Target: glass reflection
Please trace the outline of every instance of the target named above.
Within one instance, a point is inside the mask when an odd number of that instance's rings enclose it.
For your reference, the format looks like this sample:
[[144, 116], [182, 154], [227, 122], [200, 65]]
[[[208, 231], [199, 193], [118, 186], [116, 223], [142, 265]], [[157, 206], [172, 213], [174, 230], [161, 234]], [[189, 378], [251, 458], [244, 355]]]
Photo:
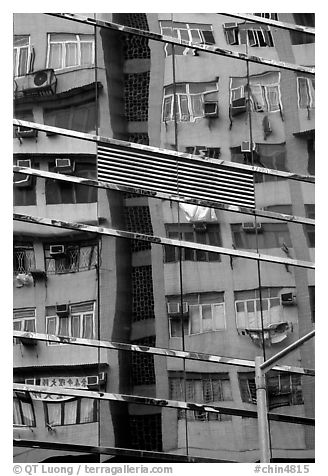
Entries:
[[[16, 14], [15, 19], [14, 58], [14, 116], [19, 119], [99, 135], [125, 142], [95, 143], [22, 127], [15, 128], [14, 164], [73, 177], [89, 178], [173, 194], [314, 219], [313, 185], [273, 175], [275, 171], [314, 175], [314, 81], [311, 75], [250, 63], [133, 35], [40, 14]], [[16, 173], [14, 177], [14, 210], [18, 213], [132, 232], [130, 239], [17, 221], [14, 230], [14, 330], [123, 343], [139, 346], [215, 354], [226, 358], [252, 360], [258, 355], [270, 357], [313, 329], [315, 287], [312, 271], [287, 265], [262, 262], [203, 249], [201, 245], [309, 261], [314, 259], [314, 226], [211, 208], [207, 203], [190, 204], [111, 189], [104, 190], [80, 184]], [[15, 437], [75, 444], [88, 444], [250, 462], [259, 460], [257, 419], [190, 408], [164, 408], [155, 405], [77, 398], [41, 401], [17, 390], [14, 397]], [[224, 363], [218, 363], [137, 352], [100, 349], [55, 342], [37, 342], [27, 336], [14, 339], [15, 383], [84, 389], [256, 411], [255, 369]], [[206, 45], [302, 64], [313, 64], [311, 46], [287, 31], [213, 14], [103, 14], [97, 18]], [[268, 410], [289, 415], [313, 416], [313, 378], [291, 373], [271, 371], [267, 374]], [[296, 458], [300, 449], [313, 458], [313, 429], [282, 422], [270, 422], [272, 457]], [[313, 368], [313, 346], [309, 344], [282, 360], [282, 364]], [[142, 240], [138, 233], [193, 243], [191, 248]], [[59, 450], [34, 450], [31, 462], [59, 457]], [[271, 169], [272, 173], [252, 173], [250, 165]], [[279, 20], [293, 21], [293, 14], [279, 14]], [[237, 167], [222, 167], [221, 159]], [[174, 151], [194, 156], [176, 157]], [[278, 14], [257, 14], [275, 19]], [[168, 149], [166, 153], [148, 147]]]

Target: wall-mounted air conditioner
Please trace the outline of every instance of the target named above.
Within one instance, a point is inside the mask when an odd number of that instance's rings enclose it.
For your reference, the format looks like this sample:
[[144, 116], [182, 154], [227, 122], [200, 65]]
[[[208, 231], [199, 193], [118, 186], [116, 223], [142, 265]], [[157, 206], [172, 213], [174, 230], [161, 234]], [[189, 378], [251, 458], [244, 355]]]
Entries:
[[261, 232], [263, 231], [262, 224], [260, 223], [251, 222], [247, 222], [242, 224], [242, 228], [244, 232], [249, 233]]
[[251, 142], [249, 141], [242, 141], [241, 144], [241, 152], [246, 152], [250, 153], [253, 149], [253, 152], [256, 148], [256, 143], [253, 142], [252, 145], [252, 150], [251, 147]]
[[17, 126], [16, 129], [16, 137], [21, 138], [33, 138], [37, 137], [38, 133], [39, 132], [35, 129], [30, 128], [21, 126]]
[[[27, 175], [19, 173], [14, 173], [14, 186], [18, 188], [27, 188], [32, 187], [34, 182], [33, 180], [33, 176], [31, 175]], [[29, 160], [17, 160], [17, 166], [31, 168], [31, 160], [27, 159]]]
[[[176, 316], [181, 314], [181, 303], [177, 302], [176, 303], [172, 302], [171, 303], [167, 303], [167, 311], [170, 316], [174, 315]], [[182, 313], [183, 315], [187, 315], [188, 313], [189, 307], [187, 302], [183, 302]]]
[[38, 96], [51, 95], [55, 94], [56, 90], [56, 86], [57, 80], [53, 69], [43, 69], [30, 74], [26, 75], [21, 91], [22, 91], [23, 95], [27, 96], [31, 95]]
[[69, 305], [67, 304], [57, 304], [56, 307], [56, 314], [60, 317], [68, 317], [69, 313]]
[[204, 113], [205, 117], [212, 118], [217, 118], [219, 114], [218, 102], [216, 101], [205, 101], [204, 104]]
[[196, 233], [206, 233], [207, 229], [207, 223], [202, 222], [198, 222], [193, 224], [193, 229], [194, 229]]
[[50, 248], [50, 256], [55, 258], [57, 257], [61, 257], [65, 255], [65, 246], [63, 245], [51, 245]]
[[70, 158], [57, 158], [55, 161], [55, 171], [59, 173], [68, 174], [74, 173], [73, 172], [73, 165]]
[[280, 295], [280, 299], [281, 305], [285, 306], [294, 305], [296, 302], [296, 296], [291, 292], [286, 292], [288, 293], [283, 293]]
[[25, 160], [17, 160], [17, 166], [22, 167], [32, 168], [31, 167], [31, 160], [27, 159], [23, 159]]

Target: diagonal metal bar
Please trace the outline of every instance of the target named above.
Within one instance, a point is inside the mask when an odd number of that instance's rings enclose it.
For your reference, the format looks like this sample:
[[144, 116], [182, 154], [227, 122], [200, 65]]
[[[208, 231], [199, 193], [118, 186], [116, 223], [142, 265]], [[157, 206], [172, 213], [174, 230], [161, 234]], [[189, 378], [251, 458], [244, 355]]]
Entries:
[[302, 337], [285, 348], [270, 358], [265, 361], [259, 366], [262, 371], [266, 371], [270, 370], [273, 365], [279, 360], [290, 353], [291, 352], [299, 347], [312, 338], [315, 334], [315, 330], [314, 330]]
[[189, 463], [233, 463], [237, 461], [201, 457], [195, 456], [189, 456], [181, 454], [150, 451], [115, 447], [85, 445], [69, 443], [55, 442], [14, 438], [13, 441], [13, 447], [19, 447], [45, 449], [64, 451], [70, 451], [78, 453], [103, 454], [127, 457], [133, 457], [166, 461], [176, 463], [180, 462]]
[[[193, 411], [203, 411], [211, 413], [233, 415], [238, 416], [242, 416], [250, 418], [257, 418], [257, 412], [252, 410], [246, 410], [233, 407], [205, 405], [191, 402], [179, 401], [149, 397], [112, 393], [98, 392], [94, 391], [69, 388], [64, 388], [56, 389], [52, 387], [14, 383], [13, 388], [14, 391], [25, 391], [35, 393], [42, 393], [56, 395], [74, 396], [84, 398], [89, 398], [106, 401], [116, 401], [129, 404], [148, 405], [167, 408], [174, 408]], [[302, 417], [291, 415], [268, 413], [268, 418], [272, 420], [304, 425], [314, 426], [314, 418]]]
[[259, 253], [241, 251], [233, 249], [173, 239], [115, 229], [89, 225], [82, 223], [69, 222], [43, 217], [37, 217], [29, 215], [14, 213], [12, 219], [28, 223], [63, 228], [78, 231], [88, 232], [120, 238], [132, 239], [150, 242], [156, 244], [174, 246], [180, 248], [185, 248], [196, 249], [236, 257], [281, 264], [311, 269], [315, 268], [314, 263], [307, 261], [297, 260], [290, 258], [282, 258], [277, 256], [267, 255]]
[[310, 27], [301, 25], [293, 24], [276, 20], [270, 19], [265, 18], [250, 14], [226, 13], [218, 13], [218, 15], [223, 15], [228, 16], [233, 18], [237, 18], [261, 24], [265, 24], [271, 26], [289, 30], [296, 31], [307, 34], [315, 35], [315, 28]]
[[[130, 351], [163, 356], [168, 357], [181, 358], [191, 360], [204, 361], [213, 363], [229, 365], [250, 368], [255, 368], [255, 362], [250, 360], [227, 357], [191, 351], [184, 351], [140, 345], [116, 342], [81, 338], [66, 336], [61, 336], [39, 333], [35, 333], [20, 331], [13, 331], [14, 338], [26, 338], [39, 341], [52, 342], [56, 342], [62, 344], [66, 344], [108, 349], [120, 351]], [[273, 370], [283, 372], [314, 376], [314, 370], [310, 369], [286, 365], [274, 366]]]
[[188, 203], [218, 209], [225, 211], [256, 216], [289, 222], [312, 225], [315, 226], [315, 220], [310, 218], [302, 217], [275, 212], [234, 205], [230, 205], [214, 201], [199, 199], [183, 196], [178, 196], [166, 193], [154, 191], [112, 183], [103, 182], [98, 180], [88, 179], [82, 177], [70, 176], [58, 173], [35, 169], [17, 166], [13, 166], [13, 172], [30, 175], [42, 178], [46, 178], [103, 189], [110, 189], [128, 193], [138, 194], [154, 198], [178, 202], [179, 203]]
[[209, 158], [203, 159], [198, 156], [166, 149], [129, 142], [119, 140], [101, 136], [75, 131], [23, 120], [13, 119], [13, 125], [45, 132], [51, 132], [55, 134], [63, 135], [69, 137], [90, 141], [98, 144], [100, 143], [118, 146], [121, 147], [129, 147], [133, 151], [145, 151], [156, 154], [162, 154], [176, 157], [177, 159], [191, 159], [200, 163], [207, 164], [209, 163], [233, 169], [238, 169], [261, 174], [270, 175], [287, 179], [311, 183], [315, 183], [315, 177], [311, 176], [276, 170], [260, 167], [242, 164], [235, 162]]
[[281, 61], [259, 57], [229, 50], [210, 45], [198, 44], [185, 40], [181, 40], [168, 36], [123, 25], [107, 21], [99, 20], [89, 17], [77, 14], [65, 13], [46, 13], [49, 15], [75, 21], [89, 25], [96, 26], [139, 36], [145, 37], [152, 40], [159, 41], [175, 45], [182, 46], [199, 51], [204, 51], [209, 53], [227, 57], [234, 59], [267, 65], [278, 68], [311, 74], [315, 74], [314, 68], [302, 66]]

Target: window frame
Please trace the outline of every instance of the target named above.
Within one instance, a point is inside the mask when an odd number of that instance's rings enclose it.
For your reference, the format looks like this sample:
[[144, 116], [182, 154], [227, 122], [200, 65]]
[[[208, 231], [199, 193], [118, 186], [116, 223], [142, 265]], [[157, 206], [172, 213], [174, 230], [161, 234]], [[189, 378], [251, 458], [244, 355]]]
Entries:
[[[13, 46], [13, 50], [15, 53], [15, 59], [13, 63], [14, 69], [14, 78], [18, 77], [22, 77], [28, 74], [32, 71], [32, 64], [33, 52], [33, 48], [31, 44], [31, 39], [30, 35], [14, 35], [17, 36], [26, 36], [28, 40], [28, 44], [23, 46]], [[21, 51], [21, 50], [26, 49], [27, 49], [26, 70], [24, 73], [20, 74], [19, 75], [20, 71]]]
[[[218, 246], [222, 246], [221, 226], [217, 223], [206, 223], [208, 229], [203, 233], [199, 233], [194, 229], [192, 224], [185, 223], [180, 225], [176, 224], [166, 224], [166, 235], [170, 238], [179, 239], [193, 243], [204, 244]], [[221, 262], [221, 255], [218, 253], [188, 248], [181, 248], [169, 246], [164, 247], [164, 264], [179, 262], [179, 253], [181, 252], [181, 258], [183, 261], [215, 263]], [[218, 243], [211, 243], [210, 232], [216, 234], [219, 238]], [[186, 234], [190, 234], [193, 233], [193, 242], [185, 238]], [[205, 237], [205, 243], [201, 238], [201, 237]], [[168, 256], [172, 257], [174, 258], [168, 260]]]
[[[188, 300], [188, 296], [185, 296], [184, 302], [188, 303], [188, 317], [182, 317], [182, 319], [180, 314], [168, 316], [169, 338], [174, 338], [176, 337], [181, 338], [181, 335], [174, 335], [175, 333], [173, 330], [172, 321], [175, 321], [175, 324], [180, 324], [179, 329], [181, 328], [181, 318], [183, 322], [184, 335], [192, 336], [197, 335], [203, 334], [209, 332], [219, 332], [226, 331], [227, 327], [226, 308], [224, 298], [224, 293], [220, 293], [222, 300], [215, 302], [200, 302], [202, 299], [202, 293], [197, 294], [197, 303], [190, 303], [191, 299]], [[191, 316], [189, 310], [191, 306], [198, 307], [199, 311], [199, 332], [191, 332], [192, 327], [191, 324]], [[204, 320], [203, 315], [203, 306], [211, 306], [211, 317], [212, 329], [204, 329], [202, 321]], [[223, 308], [223, 315], [224, 325], [223, 327], [215, 328], [215, 320], [214, 307], [219, 306]], [[173, 303], [176, 301], [168, 296], [167, 303]], [[215, 298], [209, 299], [207, 300], [211, 301]]]
[[[262, 228], [262, 232], [257, 234], [255, 233], [249, 233], [245, 232], [242, 228], [242, 223], [232, 223], [230, 224], [233, 242], [237, 249], [257, 249], [257, 244], [259, 245], [259, 249], [266, 249], [281, 248], [282, 244], [278, 243], [279, 239], [278, 233], [282, 233], [286, 235], [282, 237], [284, 243], [290, 248], [292, 248], [292, 243], [289, 228], [287, 222], [266, 222], [261, 224]], [[265, 243], [269, 241], [269, 239], [275, 241], [271, 247], [271, 243]], [[253, 240], [255, 246], [250, 246]], [[258, 243], [256, 241], [256, 236], [258, 236]], [[242, 241], [242, 246], [238, 242]], [[270, 237], [269, 233], [274, 235]], [[280, 226], [283, 229], [279, 229]], [[274, 229], [277, 228], [277, 231]]]
[[[204, 29], [193, 27], [191, 23], [186, 23], [182, 26], [175, 26], [173, 21], [172, 28], [168, 26], [161, 24], [164, 23], [160, 21], [161, 34], [165, 36], [173, 37], [179, 40], [184, 40], [189, 41], [195, 44], [209, 44], [207, 45], [215, 44], [214, 32], [212, 24], [208, 24], [209, 29]], [[213, 43], [207, 42], [204, 36], [203, 31], [211, 31], [213, 38]], [[191, 50], [192, 53], [193, 48], [188, 47], [184, 47], [182, 55], [188, 55]], [[164, 44], [165, 57], [171, 56], [167, 48], [171, 46], [170, 44]], [[196, 31], [197, 32], [199, 37], [200, 37], [201, 41], [194, 41], [192, 33]], [[187, 32], [188, 39], [182, 37], [181, 32]], [[165, 30], [170, 30], [171, 34], [167, 34]]]
[[[237, 330], [245, 330], [247, 329], [252, 330], [256, 330], [261, 329], [261, 305], [258, 310], [258, 305], [257, 305], [260, 301], [260, 297], [247, 299], [239, 300], [235, 300], [234, 304], [235, 312], [235, 321]], [[279, 304], [277, 305], [281, 308], [280, 298], [274, 295], [274, 297], [262, 298], [262, 303], [264, 302], [266, 303], [267, 309], [264, 309], [263, 304], [262, 307], [263, 312], [269, 311], [268, 312], [269, 317], [268, 322], [272, 325], [272, 316], [270, 310], [278, 306], [272, 304], [278, 300]], [[244, 305], [244, 310], [243, 312], [244, 316], [245, 326], [239, 325], [238, 313], [242, 312], [238, 310], [239, 305]], [[250, 325], [250, 320], [248, 315], [250, 312], [254, 314], [254, 318], [257, 322], [257, 326]], [[248, 311], [248, 303], [253, 303], [253, 311]], [[282, 314], [280, 317], [282, 318]]]
[[[37, 332], [37, 322], [36, 309], [34, 308], [24, 308], [20, 309], [14, 309], [13, 322], [14, 323], [20, 322], [20, 329], [13, 329], [25, 332]], [[31, 312], [33, 311], [34, 316], [22, 317], [15, 317], [15, 313], [24, 312], [24, 311], [33, 313]], [[25, 323], [32, 321], [33, 323], [34, 330], [32, 331], [28, 329], [25, 328]], [[14, 343], [15, 345], [20, 343], [20, 339], [18, 338], [14, 338]]]
[[[305, 76], [298, 76], [297, 79], [297, 87], [298, 101], [298, 105], [299, 109], [315, 109], [315, 93], [314, 80], [313, 78], [309, 78]], [[305, 81], [306, 87], [306, 105], [303, 105], [304, 101], [304, 97], [302, 100], [301, 87], [301, 81]]]
[[[88, 400], [87, 397], [78, 398], [74, 397], [72, 398], [66, 399], [63, 401], [52, 401], [54, 402], [46, 401], [43, 402], [45, 421], [46, 425], [53, 427], [63, 426], [78, 425], [84, 424], [97, 423], [99, 420], [98, 404], [97, 399], [90, 398], [90, 400], [93, 400], [93, 421], [81, 421], [82, 417], [81, 414], [82, 400]], [[49, 416], [48, 405], [59, 406], [60, 408], [60, 424], [49, 423]], [[73, 403], [71, 402], [76, 402], [76, 407], [75, 422], [65, 423], [65, 417], [67, 414], [65, 411], [65, 407], [69, 403]]]
[[[56, 314], [46, 315], [46, 333], [49, 334], [48, 330], [49, 326], [48, 321], [54, 318], [55, 322], [55, 333], [50, 335], [62, 336], [59, 334], [60, 328], [60, 319], [68, 319], [68, 332], [67, 336], [72, 337], [87, 339], [93, 339], [95, 335], [96, 331], [95, 318], [95, 301], [83, 303], [73, 304], [70, 305], [69, 315], [66, 317], [60, 317]], [[84, 337], [84, 329], [85, 317], [92, 315], [92, 336]], [[83, 305], [87, 305], [91, 303], [93, 307], [92, 311], [71, 312], [71, 308], [74, 306]], [[79, 326], [79, 336], [73, 336], [73, 317], [77, 317], [78, 315], [80, 319]], [[49, 346], [66, 345], [65, 343], [53, 342], [48, 341], [47, 344]]]
[[[50, 55], [51, 45], [61, 45], [61, 55], [60, 62], [61, 66], [58, 68], [53, 68], [55, 72], [66, 69], [78, 68], [80, 67], [84, 68], [88, 68], [94, 66], [95, 62], [95, 39], [93, 34], [69, 33], [48, 33], [47, 38], [47, 49], [46, 64], [46, 68], [52, 68], [52, 66], [50, 63]], [[77, 64], [75, 65], [66, 66], [66, 54], [67, 44], [75, 44], [77, 47]], [[89, 43], [92, 45], [91, 50], [91, 62], [86, 65], [82, 65], [82, 53], [81, 44], [84, 43]], [[71, 40], [51, 40], [51, 35], [63, 35], [61, 34], [69, 35], [73, 36]], [[84, 36], [91, 37], [91, 39], [83, 40]]]
[[24, 415], [24, 411], [22, 405], [22, 399], [18, 394], [22, 392], [14, 392], [13, 401], [13, 406], [15, 406], [15, 399], [18, 403], [18, 407], [21, 420], [23, 422], [25, 422], [21, 424], [13, 422], [13, 427], [16, 428], [21, 428], [26, 427], [31, 428], [36, 427], [36, 423], [35, 412], [33, 402], [31, 399], [27, 398], [28, 401], [24, 401], [24, 403], [30, 406], [30, 408], [32, 415], [32, 424], [30, 424], [26, 423], [27, 419], [26, 415]]
[[[219, 81], [213, 81], [213, 83], [216, 83], [216, 89], [206, 90], [200, 93], [190, 93], [190, 85], [194, 83], [179, 83], [179, 85], [185, 86], [185, 92], [180, 92], [176, 93], [176, 101], [177, 109], [176, 114], [177, 118], [177, 122], [194, 122], [198, 119], [201, 119], [205, 117], [204, 107], [205, 99], [206, 95], [210, 93], [215, 93], [219, 94]], [[172, 85], [168, 85], [164, 86], [164, 91], [162, 103], [162, 122], [166, 123], [170, 121], [174, 121], [174, 92], [167, 94], [165, 91], [165, 89]], [[194, 110], [193, 102], [192, 100], [197, 97], [200, 98], [203, 110], [201, 116]], [[182, 102], [186, 97], [187, 101], [187, 108], [188, 112], [187, 114], [183, 113]], [[164, 116], [166, 109], [170, 109], [170, 113], [168, 117]], [[166, 103], [171, 103], [169, 108], [166, 107]], [[204, 89], [206, 86], [204, 82]], [[187, 119], [182, 118], [185, 116]], [[218, 103], [218, 97], [217, 100]]]

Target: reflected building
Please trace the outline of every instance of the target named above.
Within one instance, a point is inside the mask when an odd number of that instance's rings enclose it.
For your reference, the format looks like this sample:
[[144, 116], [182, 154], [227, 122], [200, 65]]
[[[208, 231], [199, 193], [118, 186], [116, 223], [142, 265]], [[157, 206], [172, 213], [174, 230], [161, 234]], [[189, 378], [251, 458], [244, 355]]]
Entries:
[[[314, 219], [313, 184], [276, 175], [241, 171], [239, 163], [305, 176], [314, 174], [314, 75], [266, 65], [243, 61], [116, 30], [43, 14], [14, 14], [14, 114], [17, 119], [77, 131], [77, 137], [23, 127], [14, 127], [14, 165], [147, 189], [223, 201], [228, 204]], [[184, 248], [15, 220], [14, 231], [14, 330], [124, 343], [252, 360], [259, 354], [269, 358], [314, 328], [314, 275], [310, 269], [220, 254], [196, 248]], [[17, 213], [115, 229], [298, 260], [314, 261], [314, 226], [266, 218], [172, 200], [15, 173], [14, 180], [14, 209]], [[142, 450], [242, 462], [259, 461], [257, 419], [244, 416], [130, 403], [16, 391], [14, 399], [14, 437], [18, 439]], [[181, 401], [246, 410], [256, 410], [255, 373], [243, 367], [133, 352], [18, 338], [14, 339], [14, 382]], [[193, 42], [297, 65], [314, 66], [314, 44], [311, 35], [216, 14], [95, 14], [96, 19]], [[267, 378], [269, 412], [314, 418], [314, 378], [293, 373], [270, 371]], [[314, 434], [312, 427], [271, 420], [270, 427], [272, 460], [314, 460]], [[29, 448], [24, 454], [16, 449], [16, 462], [39, 462], [73, 458], [71, 450]], [[314, 368], [313, 347], [308, 343], [281, 362], [290, 366]], [[279, 14], [279, 21], [314, 27], [314, 14]], [[216, 188], [219, 159], [236, 164]], [[98, 143], [87, 138], [91, 134], [125, 142]], [[186, 154], [184, 164], [174, 164], [175, 151]], [[133, 163], [140, 163], [145, 172], [137, 174]], [[277, 14], [255, 14], [265, 18], [278, 19]]]

